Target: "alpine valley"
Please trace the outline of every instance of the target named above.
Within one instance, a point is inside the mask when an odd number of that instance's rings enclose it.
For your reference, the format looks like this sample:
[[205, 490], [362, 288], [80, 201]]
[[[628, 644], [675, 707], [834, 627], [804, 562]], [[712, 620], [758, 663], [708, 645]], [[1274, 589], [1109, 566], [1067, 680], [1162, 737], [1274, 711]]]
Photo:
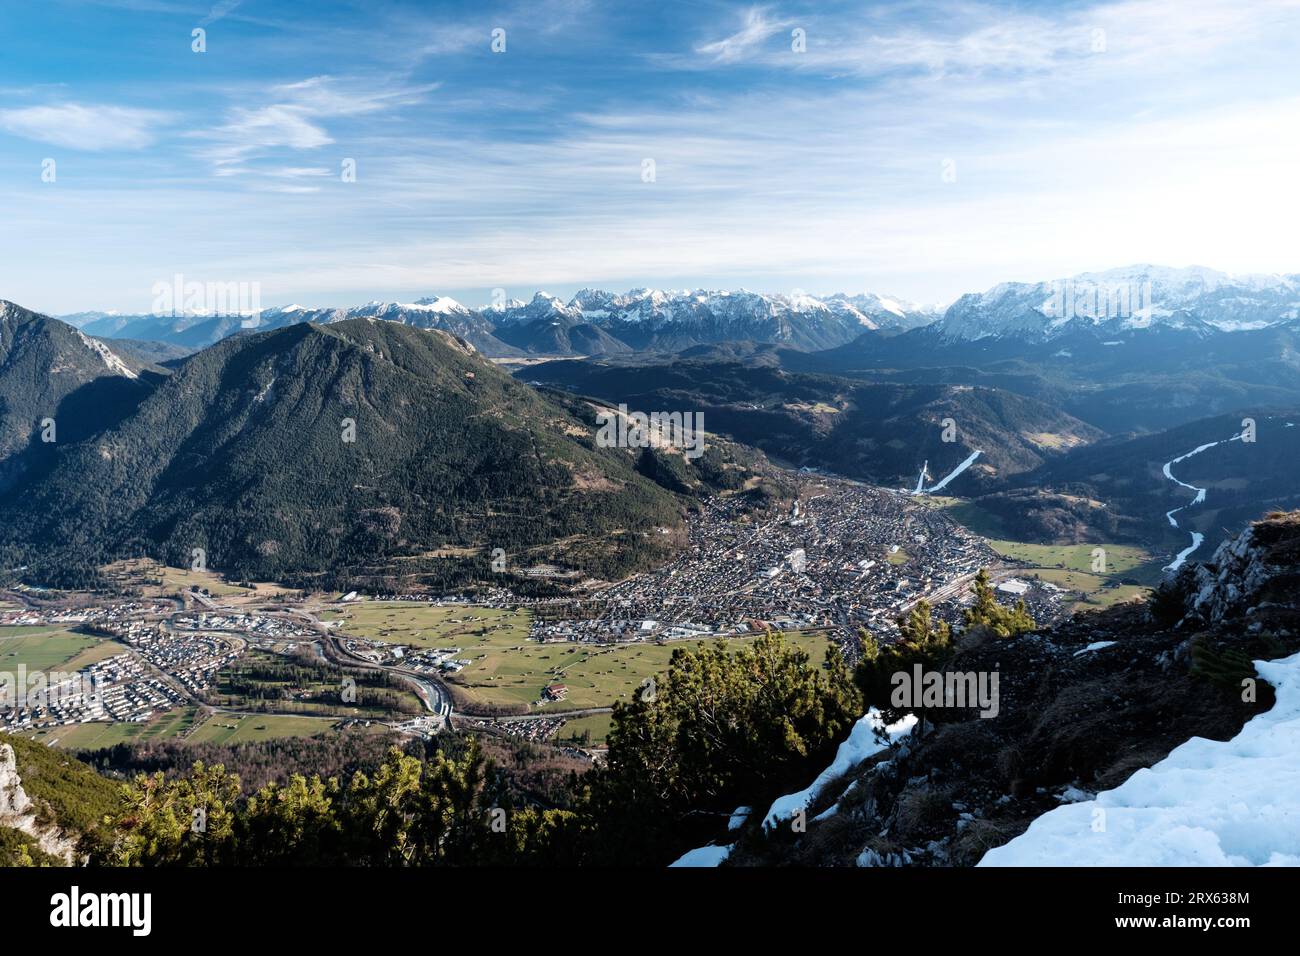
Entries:
[[[1300, 508], [1300, 278], [1136, 266], [1056, 280], [1005, 283], [937, 310], [878, 295], [588, 289], [471, 309], [445, 296], [333, 309], [293, 305], [244, 314], [48, 316], [0, 302], [0, 652], [68, 694], [0, 704], [0, 862], [27, 865], [999, 865], [1085, 852], [1097, 864], [1125, 862], [1140, 851], [1118, 839], [1081, 843], [1071, 807], [1121, 801], [1120, 833], [1142, 828], [1141, 852], [1196, 863], [1185, 821], [1207, 828], [1219, 860], [1292, 861], [1260, 827], [1195, 810], [1226, 785], [1214, 769], [1267, 751], [1288, 780], [1300, 599], [1295, 575]], [[915, 668], [1002, 675], [1000, 698], [957, 706], [890, 696], [891, 677]], [[1161, 817], [1142, 771], [1169, 765], [1207, 778]], [[201, 840], [176, 823], [199, 808], [228, 822]], [[488, 822], [504, 806], [508, 841]]]

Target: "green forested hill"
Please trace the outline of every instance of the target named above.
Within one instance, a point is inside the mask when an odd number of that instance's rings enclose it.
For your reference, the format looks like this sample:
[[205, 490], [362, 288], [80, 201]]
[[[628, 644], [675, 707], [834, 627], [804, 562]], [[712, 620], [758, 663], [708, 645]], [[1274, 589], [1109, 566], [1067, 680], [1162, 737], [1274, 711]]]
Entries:
[[325, 326], [301, 325], [228, 339], [187, 359], [106, 429], [71, 440], [31, 446], [29, 471], [0, 505], [0, 551], [8, 565], [27, 564], [39, 574], [65, 574], [119, 556], [147, 553], [188, 567], [194, 549], [203, 549], [208, 566], [241, 576], [270, 579], [356, 566], [374, 567], [399, 556], [423, 554], [448, 544], [513, 549], [580, 534], [633, 552], [654, 527], [680, 523], [681, 501], [636, 470], [637, 456], [625, 450], [595, 448], [593, 423], [507, 376], [450, 335], [387, 322], [355, 320]]

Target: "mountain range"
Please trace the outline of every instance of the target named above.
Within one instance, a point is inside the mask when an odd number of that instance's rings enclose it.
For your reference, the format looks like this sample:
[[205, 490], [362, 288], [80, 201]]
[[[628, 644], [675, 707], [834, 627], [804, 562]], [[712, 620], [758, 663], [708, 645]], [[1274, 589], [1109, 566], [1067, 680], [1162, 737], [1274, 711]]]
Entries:
[[[1135, 333], [1170, 329], [1201, 339], [1228, 332], [1257, 331], [1300, 320], [1300, 275], [1232, 275], [1200, 267], [1178, 269], [1151, 265], [1137, 265], [1046, 281], [1001, 283], [985, 292], [962, 295], [945, 310], [869, 293], [819, 296], [732, 291], [638, 289], [623, 293], [584, 288], [567, 301], [539, 291], [529, 301], [505, 300], [476, 310], [445, 296], [429, 296], [410, 303], [372, 302], [353, 307], [314, 308], [292, 305], [263, 310], [256, 319], [235, 315], [131, 315], [85, 312], [64, 318], [90, 335], [165, 343], [196, 350], [249, 327], [268, 330], [302, 322], [324, 324], [358, 318], [380, 318], [422, 328], [437, 328], [464, 338], [489, 357], [605, 355], [635, 351], [674, 352], [702, 345], [735, 341], [770, 343], [810, 352], [852, 345], [861, 351], [880, 346], [886, 355], [907, 354], [909, 344], [950, 349], [977, 343], [993, 358], [1018, 348], [1057, 346], [1052, 352], [1071, 357], [1070, 343], [1084, 335], [1104, 347], [1118, 347]], [[895, 336], [924, 328], [927, 335], [884, 347]]]
[[1184, 329], [1200, 334], [1254, 330], [1300, 318], [1300, 275], [1251, 275], [1235, 276], [1202, 267], [1175, 269], [1151, 265], [1136, 265], [1045, 282], [1000, 284], [981, 294], [964, 294], [948, 308], [933, 330], [946, 340], [969, 341], [1009, 335], [1044, 342], [1090, 327], [1106, 334], [1163, 326]]
[[539, 291], [527, 302], [512, 300], [481, 309], [471, 309], [448, 297], [429, 296], [411, 303], [375, 302], [347, 308], [307, 308], [296, 304], [263, 310], [256, 319], [237, 315], [133, 315], [87, 312], [65, 317], [89, 335], [166, 343], [196, 350], [249, 328], [268, 330], [302, 322], [325, 324], [359, 318], [383, 319], [421, 328], [435, 328], [462, 337], [490, 358], [508, 358], [529, 355], [583, 355], [625, 353], [635, 350], [673, 351], [701, 344], [734, 340], [777, 342], [801, 349], [824, 349], [849, 342], [865, 331], [892, 333], [927, 324], [939, 316], [935, 310], [869, 294], [825, 297], [702, 290], [677, 292], [642, 289], [620, 294], [585, 288], [567, 302]]
[[[84, 566], [142, 550], [181, 564], [196, 547], [241, 574], [266, 578], [362, 569], [371, 574], [447, 547], [489, 546], [542, 548], [580, 532], [583, 567], [613, 572], [632, 551], [631, 538], [679, 528], [683, 503], [733, 477], [711, 456], [686, 468], [658, 453], [594, 447], [592, 402], [703, 413], [719, 455], [744, 458], [752, 447], [783, 461], [904, 489], [954, 473], [946, 493], [987, 498], [989, 509], [1058, 539], [1104, 533], [1151, 541], [1169, 536], [1152, 517], [1168, 493], [1150, 461], [1197, 438], [1222, 439], [1208, 422], [1288, 416], [1300, 405], [1300, 334], [1295, 276], [1233, 277], [1208, 270], [1140, 266], [1049, 283], [1011, 283], [957, 301], [942, 315], [878, 296], [792, 296], [739, 292], [581, 291], [567, 302], [545, 294], [476, 311], [444, 296], [336, 310], [288, 306], [262, 312], [256, 324], [234, 316], [77, 315], [81, 329], [6, 303], [0, 316], [0, 489], [0, 556], [15, 565]], [[1290, 446], [1263, 444], [1252, 486], [1215, 499], [1232, 521], [1264, 499], [1286, 507], [1290, 486], [1276, 448]], [[1108, 500], [1114, 509], [1076, 514], [1075, 500]], [[339, 442], [344, 418], [355, 424], [357, 443]], [[40, 440], [45, 420], [57, 422], [58, 440]], [[518, 366], [515, 381], [489, 358]]]

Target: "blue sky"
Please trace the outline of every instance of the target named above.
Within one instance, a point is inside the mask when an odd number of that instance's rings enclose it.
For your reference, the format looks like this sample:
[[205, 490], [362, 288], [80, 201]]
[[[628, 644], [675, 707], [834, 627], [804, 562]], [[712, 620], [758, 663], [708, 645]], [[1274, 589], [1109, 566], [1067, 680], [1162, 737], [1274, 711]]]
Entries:
[[[540, 288], [564, 296], [584, 286], [877, 292], [933, 303], [1005, 280], [1045, 278], [1142, 261], [1263, 272], [1300, 272], [1293, 231], [1300, 214], [1300, 70], [1300, 5], [1286, 0], [1132, 0], [1105, 4], [596, 2], [456, 3], [127, 0], [6, 4], [0, 24], [0, 296], [55, 315], [83, 309], [150, 310], [152, 285], [178, 274], [197, 282], [259, 282], [264, 304], [338, 305], [443, 293], [479, 305], [497, 288], [524, 299]], [[206, 29], [206, 53], [192, 52], [192, 29]], [[494, 29], [505, 30], [505, 52], [492, 52]], [[345, 161], [355, 161], [356, 182], [342, 179]]]

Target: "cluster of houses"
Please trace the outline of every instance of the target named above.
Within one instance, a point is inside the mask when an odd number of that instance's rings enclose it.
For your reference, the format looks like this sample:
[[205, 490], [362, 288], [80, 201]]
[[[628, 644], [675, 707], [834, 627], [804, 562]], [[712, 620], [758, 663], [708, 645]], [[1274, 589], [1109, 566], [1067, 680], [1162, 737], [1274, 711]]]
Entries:
[[151, 601], [127, 601], [108, 605], [65, 608], [17, 608], [0, 610], [0, 626], [48, 626], [53, 625], [70, 627], [94, 623], [106, 623], [123, 622], [131, 618], [166, 615], [175, 609], [170, 603]]
[[825, 478], [789, 514], [757, 522], [742, 520], [740, 503], [731, 498], [708, 501], [690, 526], [690, 546], [665, 567], [625, 580], [585, 599], [537, 608], [530, 636], [541, 641], [602, 642], [743, 635], [754, 630], [832, 628], [851, 633], [861, 626], [889, 630], [896, 618], [921, 596], [998, 559], [985, 543], [936, 510], [889, 491]]
[[566, 721], [563, 717], [548, 718], [544, 717], [520, 719], [484, 718], [462, 717], [456, 718], [462, 727], [495, 732], [516, 739], [539, 743], [547, 741], [551, 738], [562, 728]]
[[28, 687], [23, 697], [0, 709], [0, 727], [10, 731], [48, 728], [100, 720], [131, 721], [140, 722], [182, 703], [184, 698], [174, 687], [147, 669], [140, 660], [130, 654], [121, 653], [97, 662], [73, 674], [54, 675], [36, 691]]
[[173, 621], [174, 626], [181, 629], [201, 631], [226, 631], [276, 640], [312, 638], [316, 632], [304, 623], [287, 615], [264, 615], [245, 613], [217, 612], [201, 612], [176, 616]]
[[407, 649], [403, 666], [411, 670], [428, 673], [455, 673], [472, 663], [467, 659], [456, 656], [462, 653], [462, 648], [451, 648], [425, 649]]
[[[135, 650], [140, 657], [175, 680], [187, 691], [194, 695], [201, 695], [211, 684], [217, 672], [241, 656], [246, 646], [243, 640], [226, 634], [173, 631], [160, 622], [145, 620], [132, 620], [119, 623], [104, 623], [93, 627], [96, 632], [109, 635]], [[193, 618], [177, 619], [192, 622]]]

